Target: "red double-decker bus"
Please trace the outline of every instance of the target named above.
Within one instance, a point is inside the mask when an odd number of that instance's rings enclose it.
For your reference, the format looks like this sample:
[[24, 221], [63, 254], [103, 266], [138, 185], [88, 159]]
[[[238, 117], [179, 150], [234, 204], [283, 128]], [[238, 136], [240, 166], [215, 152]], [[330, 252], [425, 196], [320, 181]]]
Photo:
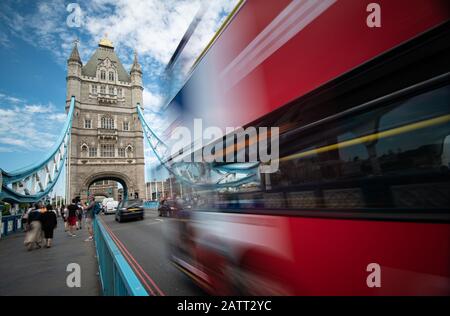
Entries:
[[205, 125], [222, 127], [233, 126], [280, 127], [280, 153], [277, 172], [260, 175], [257, 182], [237, 187], [198, 192], [199, 199], [205, 201], [193, 207], [186, 218], [175, 221], [170, 234], [172, 259], [179, 267], [211, 294], [294, 295], [450, 295], [450, 7], [447, 0], [381, 0], [377, 1], [355, 0], [335, 1], [243, 0], [198, 61], [188, 81], [169, 105], [169, 109], [180, 111], [179, 125], [191, 126], [193, 118], [202, 118]]

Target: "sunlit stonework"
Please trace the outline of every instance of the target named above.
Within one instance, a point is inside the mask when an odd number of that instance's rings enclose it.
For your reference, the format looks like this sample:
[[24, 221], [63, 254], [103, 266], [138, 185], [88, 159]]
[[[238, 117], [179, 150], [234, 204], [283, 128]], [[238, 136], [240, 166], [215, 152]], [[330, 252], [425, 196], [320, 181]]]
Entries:
[[145, 193], [144, 180], [144, 157], [142, 128], [137, 116], [136, 109], [137, 104], [142, 105], [142, 71], [135, 53], [133, 65], [128, 73], [114, 51], [114, 46], [110, 40], [103, 38], [99, 43], [98, 47], [87, 63], [83, 64], [80, 57], [76, 42], [68, 60], [66, 108], [68, 107], [72, 96], [76, 97], [76, 105], [71, 137], [70, 160], [68, 176], [68, 199], [78, 195], [85, 199], [88, 192], [89, 186], [96, 181], [109, 179], [121, 182], [128, 191], [128, 196], [134, 196], [144, 197]]

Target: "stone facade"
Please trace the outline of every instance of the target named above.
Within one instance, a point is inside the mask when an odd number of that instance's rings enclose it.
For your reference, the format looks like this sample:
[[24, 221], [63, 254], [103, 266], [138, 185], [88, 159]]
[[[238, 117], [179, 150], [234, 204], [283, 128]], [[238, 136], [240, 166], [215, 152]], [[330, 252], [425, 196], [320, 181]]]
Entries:
[[95, 182], [101, 180], [113, 180], [121, 183], [128, 196], [145, 198], [144, 154], [143, 133], [136, 109], [137, 104], [142, 105], [142, 72], [136, 54], [130, 72], [126, 72], [114, 51], [112, 43], [107, 40], [103, 39], [92, 57], [84, 67], [80, 58], [76, 43], [68, 60], [66, 111], [70, 105], [71, 96], [75, 96], [76, 104], [71, 135], [70, 158], [66, 176], [69, 180], [66, 189], [68, 200], [78, 195], [83, 199], [87, 197], [89, 187]]

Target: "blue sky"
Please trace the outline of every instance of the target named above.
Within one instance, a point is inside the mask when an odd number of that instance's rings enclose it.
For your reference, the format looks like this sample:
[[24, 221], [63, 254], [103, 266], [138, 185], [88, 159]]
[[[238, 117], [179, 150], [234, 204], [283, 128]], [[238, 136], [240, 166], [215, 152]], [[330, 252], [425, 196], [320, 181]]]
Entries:
[[[163, 130], [165, 124], [164, 118], [155, 114], [168, 97], [161, 80], [164, 68], [200, 6], [200, 0], [97, 0], [77, 2], [81, 10], [79, 27], [69, 27], [67, 5], [73, 1], [56, 0], [38, 1], [12, 0], [1, 0], [0, 8], [0, 168], [10, 171], [38, 161], [53, 144], [59, 134], [65, 118], [64, 109], [66, 82], [66, 63], [75, 39], [79, 39], [79, 48], [82, 60], [85, 64], [98, 45], [98, 40], [106, 35], [114, 43], [116, 52], [127, 70], [131, 67], [134, 49], [138, 52], [140, 61], [143, 67], [144, 99], [147, 119], [152, 121], [157, 131]], [[185, 74], [194, 60], [206, 45], [237, 2], [225, 0], [212, 0], [205, 15], [184, 51], [180, 63], [177, 67], [178, 74]], [[146, 149], [147, 178], [156, 162], [149, 148]]]

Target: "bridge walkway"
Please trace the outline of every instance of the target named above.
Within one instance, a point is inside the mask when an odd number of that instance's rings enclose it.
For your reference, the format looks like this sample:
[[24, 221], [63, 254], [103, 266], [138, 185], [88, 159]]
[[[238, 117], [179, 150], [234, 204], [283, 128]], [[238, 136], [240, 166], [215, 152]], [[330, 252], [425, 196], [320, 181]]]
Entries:
[[[70, 237], [64, 231], [64, 224], [61, 218], [58, 218], [58, 225], [55, 231], [52, 248], [44, 248], [28, 251], [23, 244], [25, 233], [21, 232], [9, 235], [0, 239], [0, 296], [23, 295], [42, 296], [46, 295], [83, 296], [94, 296], [101, 295], [101, 287], [98, 274], [98, 262], [97, 262], [94, 242], [83, 241], [89, 236], [86, 229], [76, 231], [77, 237]], [[75, 287], [71, 288], [67, 286], [66, 280], [70, 273], [66, 271], [69, 263], [76, 263], [80, 265], [81, 275], [81, 287]]]

